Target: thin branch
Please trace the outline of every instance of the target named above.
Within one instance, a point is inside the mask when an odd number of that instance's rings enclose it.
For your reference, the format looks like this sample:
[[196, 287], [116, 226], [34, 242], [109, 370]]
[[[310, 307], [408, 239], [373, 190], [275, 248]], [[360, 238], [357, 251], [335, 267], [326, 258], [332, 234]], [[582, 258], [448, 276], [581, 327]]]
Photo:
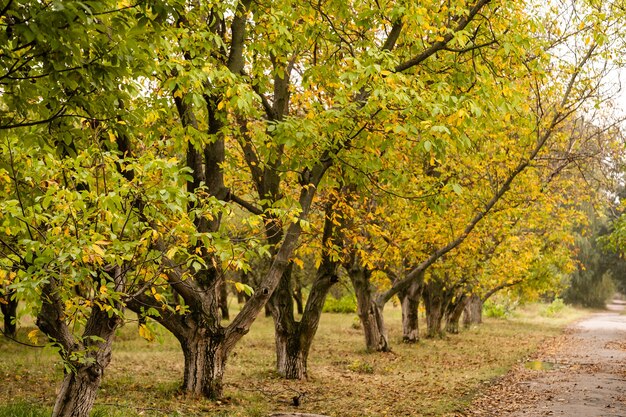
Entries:
[[481, 9], [492, 0], [479, 0], [469, 11], [467, 15], [459, 18], [460, 19], [453, 19], [452, 22], [458, 21], [458, 22], [455, 28], [449, 28], [453, 31], [444, 35], [442, 40], [434, 43], [420, 54], [409, 60], [396, 66], [393, 72], [402, 72], [415, 66], [426, 60], [437, 52], [444, 49], [449, 42], [454, 38], [455, 33], [462, 31], [475, 17]]

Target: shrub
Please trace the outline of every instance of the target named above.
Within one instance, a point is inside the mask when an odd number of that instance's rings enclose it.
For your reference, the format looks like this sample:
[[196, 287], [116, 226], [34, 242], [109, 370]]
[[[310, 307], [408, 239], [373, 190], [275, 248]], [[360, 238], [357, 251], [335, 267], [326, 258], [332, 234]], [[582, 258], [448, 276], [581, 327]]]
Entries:
[[505, 318], [508, 314], [508, 309], [504, 304], [494, 303], [488, 301], [484, 304], [483, 308], [483, 312], [486, 317], [499, 318]]
[[367, 374], [372, 374], [374, 373], [374, 369], [372, 365], [368, 363], [364, 362], [361, 361], [357, 359], [349, 365], [348, 364], [348, 369], [353, 372]]
[[553, 302], [549, 305], [546, 308], [541, 314], [543, 316], [548, 317], [552, 317], [556, 316], [565, 308], [565, 304], [563, 300], [560, 298], [555, 298]]
[[353, 295], [349, 294], [337, 299], [330, 295], [326, 299], [323, 310], [323, 312], [338, 313], [355, 313], [357, 310], [356, 299]]

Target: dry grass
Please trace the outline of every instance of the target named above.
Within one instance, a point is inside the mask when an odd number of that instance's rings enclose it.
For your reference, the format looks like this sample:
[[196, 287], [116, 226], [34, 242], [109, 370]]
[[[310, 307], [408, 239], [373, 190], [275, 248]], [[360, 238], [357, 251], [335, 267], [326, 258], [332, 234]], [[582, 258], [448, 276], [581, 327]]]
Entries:
[[[354, 315], [324, 314], [310, 358], [308, 381], [284, 381], [273, 372], [274, 351], [272, 320], [261, 316], [250, 332], [236, 348], [227, 365], [225, 399], [219, 402], [186, 398], [179, 395], [177, 388], [182, 377], [182, 354], [175, 339], [163, 331], [158, 342], [149, 343], [138, 337], [135, 325], [129, 325], [121, 330], [114, 349], [114, 355], [97, 400], [96, 416], [189, 416], [209, 414], [213, 416], [264, 416], [277, 411], [292, 411], [318, 413], [344, 417], [371, 416], [449, 416], [461, 412], [481, 388], [495, 377], [501, 375], [534, 350], [543, 339], [558, 334], [564, 325], [584, 315], [584, 311], [567, 308], [557, 317], [547, 318], [539, 315], [544, 307], [532, 306], [517, 311], [510, 319], [486, 319], [484, 324], [440, 340], [425, 340], [417, 345], [401, 344], [400, 309], [388, 306], [385, 315], [394, 352], [384, 354], [365, 352], [362, 332], [352, 327]], [[62, 377], [62, 368], [53, 352], [48, 349], [28, 349], [7, 341], [0, 341], [0, 404], [32, 403], [35, 407], [50, 406], [53, 402], [56, 388]], [[292, 405], [293, 396], [301, 396], [301, 405], [297, 408]]]

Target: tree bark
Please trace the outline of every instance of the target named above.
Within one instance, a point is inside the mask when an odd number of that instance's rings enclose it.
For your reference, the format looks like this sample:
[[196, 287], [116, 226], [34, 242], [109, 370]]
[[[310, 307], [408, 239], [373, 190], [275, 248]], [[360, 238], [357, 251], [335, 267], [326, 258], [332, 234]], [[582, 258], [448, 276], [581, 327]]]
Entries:
[[276, 333], [276, 364], [277, 372], [286, 379], [305, 379], [307, 376], [307, 362], [310, 345], [306, 346], [301, 343], [300, 332], [299, 326], [295, 326], [297, 327], [291, 334], [281, 333]]
[[[275, 311], [277, 366], [278, 373], [288, 379], [302, 379], [307, 377], [307, 360], [319, 323], [326, 298], [330, 289], [338, 280], [336, 273], [338, 263], [332, 260], [327, 250], [322, 252], [322, 260], [316, 274], [309, 296], [301, 314], [301, 320], [298, 322], [294, 320], [293, 309], [293, 301], [288, 297], [288, 293], [291, 289], [288, 284], [292, 281], [283, 279], [277, 291], [281, 293], [280, 297], [285, 300], [287, 305], [272, 305], [276, 308], [280, 308], [280, 311]], [[324, 248], [330, 248], [337, 237], [332, 217], [333, 205], [328, 203], [325, 210], [325, 219], [322, 240]]]
[[[117, 329], [122, 322], [121, 316], [111, 315], [103, 309], [94, 307], [89, 314], [81, 339], [76, 339], [70, 330], [66, 321], [64, 304], [59, 294], [57, 281], [52, 278], [42, 289], [42, 305], [37, 318], [37, 325], [42, 332], [62, 346], [62, 353], [63, 359], [69, 371], [65, 376], [53, 410], [52, 417], [88, 417], [95, 400], [97, 391], [101, 383], [104, 371], [111, 359], [111, 346]], [[117, 291], [122, 288], [124, 278], [120, 267], [115, 267], [106, 271], [115, 283]], [[72, 354], [77, 354], [82, 360], [70, 359]], [[122, 309], [121, 304], [116, 304], [117, 309]]]
[[373, 295], [373, 290], [370, 281], [371, 272], [366, 268], [358, 265], [354, 265], [355, 261], [348, 272], [354, 288], [357, 301], [358, 314], [363, 327], [367, 350], [374, 351], [387, 352], [391, 350], [388, 341], [387, 333], [385, 328], [382, 308], [375, 302]]
[[18, 300], [11, 297], [15, 294], [15, 290], [8, 290], [5, 294], [3, 298], [2, 302], [0, 302], [0, 308], [3, 315], [4, 334], [9, 337], [15, 337], [17, 332], [17, 323], [16, 323]]
[[473, 294], [467, 298], [468, 300], [464, 308], [464, 314], [463, 321], [464, 327], [468, 328], [473, 324], [482, 324], [482, 312], [483, 302], [479, 296], [475, 294]]
[[454, 302], [449, 303], [446, 313], [446, 325], [445, 329], [447, 333], [458, 334], [460, 329], [459, 323], [462, 314], [468, 301], [468, 297], [462, 293]]
[[402, 291], [398, 293], [399, 297], [401, 301], [402, 315], [403, 342], [408, 343], [417, 343], [419, 339], [418, 307], [422, 291], [422, 283], [419, 281], [414, 281], [407, 290]]
[[426, 311], [427, 333], [427, 338], [443, 337], [442, 324], [445, 308], [444, 303], [443, 284], [433, 277], [429, 282], [425, 284], [423, 291], [423, 298]]
[[182, 388], [184, 393], [194, 396], [203, 396], [207, 398], [214, 399], [220, 398], [223, 393], [223, 376], [227, 357], [221, 335], [211, 334], [205, 329], [198, 328], [194, 331], [192, 336], [178, 338], [184, 354], [184, 376]]
[[291, 264], [284, 273], [278, 286], [271, 298], [269, 303], [274, 321], [275, 329], [276, 372], [287, 379], [301, 379], [306, 378], [306, 361], [308, 354], [308, 348], [304, 349], [301, 343], [301, 332], [300, 323], [295, 320], [294, 313], [294, 303], [292, 295], [291, 276], [293, 265]]
[[97, 391], [101, 383], [103, 372], [106, 365], [102, 364], [95, 364], [93, 365], [81, 367], [75, 371], [66, 373], [59, 393], [55, 403], [52, 415], [54, 417], [88, 417], [95, 401]]

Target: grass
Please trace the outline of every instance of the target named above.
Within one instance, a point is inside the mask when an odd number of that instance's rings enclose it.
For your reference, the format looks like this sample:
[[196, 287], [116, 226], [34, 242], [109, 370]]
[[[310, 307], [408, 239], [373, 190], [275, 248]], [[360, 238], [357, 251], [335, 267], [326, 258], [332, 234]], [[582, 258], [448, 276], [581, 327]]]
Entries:
[[[567, 307], [551, 318], [542, 314], [547, 306], [533, 305], [518, 310], [507, 319], [486, 319], [484, 324], [443, 339], [425, 340], [416, 345], [401, 344], [401, 313], [399, 308], [390, 306], [384, 312], [393, 349], [391, 353], [369, 353], [365, 351], [362, 332], [352, 326], [354, 318], [353, 314], [324, 314], [310, 357], [308, 381], [285, 381], [274, 373], [273, 324], [271, 318], [260, 317], [230, 357], [225, 378], [225, 398], [218, 402], [182, 397], [177, 390], [182, 376], [183, 358], [176, 340], [164, 331], [159, 336], [160, 341], [149, 343], [139, 337], [136, 326], [131, 324], [120, 330], [114, 349], [112, 362], [106, 372], [93, 415], [98, 417], [145, 416], [149, 417], [184, 416], [265, 416], [278, 411], [309, 412], [343, 417], [372, 416], [453, 416], [462, 411], [480, 389], [533, 351], [543, 339], [557, 335], [566, 324], [587, 313]], [[0, 417], [37, 417], [49, 414], [64, 370], [52, 350], [26, 348], [6, 340], [0, 340], [0, 404], [11, 404], [0, 408]], [[301, 405], [297, 408], [292, 405], [294, 396], [301, 397]], [[20, 333], [23, 338], [29, 329], [22, 329]]]

